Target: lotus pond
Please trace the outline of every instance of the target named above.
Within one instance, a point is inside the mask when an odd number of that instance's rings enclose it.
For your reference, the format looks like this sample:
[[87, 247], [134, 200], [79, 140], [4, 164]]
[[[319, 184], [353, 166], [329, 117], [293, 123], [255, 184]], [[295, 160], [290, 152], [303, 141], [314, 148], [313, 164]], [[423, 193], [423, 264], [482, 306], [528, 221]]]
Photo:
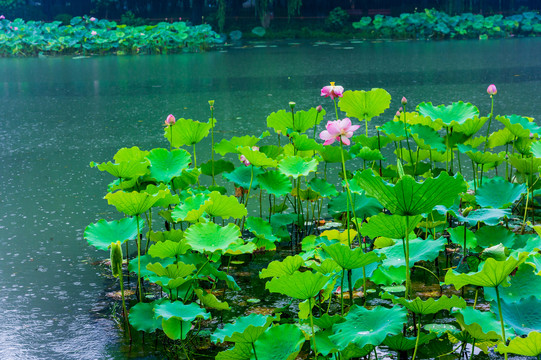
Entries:
[[[2, 287], [7, 293], [2, 330], [5, 353], [30, 358], [121, 358], [127, 356], [236, 359], [351, 358], [425, 358], [470, 356], [472, 347], [477, 357], [537, 356], [539, 351], [539, 235], [535, 232], [540, 156], [537, 99], [540, 74], [532, 39], [482, 43], [476, 58], [470, 44], [363, 43], [262, 45], [244, 49], [223, 48], [223, 52], [165, 57], [3, 60], [6, 127], [2, 131], [3, 154], [8, 160], [1, 190], [6, 196], [2, 261]], [[350, 66], [330, 69], [323, 59], [338, 52]], [[319, 96], [329, 78], [347, 89], [327, 88], [335, 99]], [[22, 107], [44, 121], [20, 124]], [[436, 63], [421, 60], [438, 59], [443, 50], [453, 55]], [[487, 86], [494, 81], [498, 93], [487, 94]], [[398, 62], [408, 48], [409, 62]], [[43, 195], [29, 196], [28, 187]]]

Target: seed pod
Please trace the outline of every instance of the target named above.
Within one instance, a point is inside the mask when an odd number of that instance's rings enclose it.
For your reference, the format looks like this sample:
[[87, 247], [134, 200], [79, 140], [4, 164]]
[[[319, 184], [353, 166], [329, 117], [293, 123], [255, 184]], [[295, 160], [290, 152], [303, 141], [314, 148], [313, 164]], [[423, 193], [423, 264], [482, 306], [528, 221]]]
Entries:
[[110, 256], [112, 275], [117, 278], [121, 275], [122, 271], [122, 267], [123, 259], [122, 249], [120, 241], [115, 242], [117, 243], [111, 243], [111, 251]]

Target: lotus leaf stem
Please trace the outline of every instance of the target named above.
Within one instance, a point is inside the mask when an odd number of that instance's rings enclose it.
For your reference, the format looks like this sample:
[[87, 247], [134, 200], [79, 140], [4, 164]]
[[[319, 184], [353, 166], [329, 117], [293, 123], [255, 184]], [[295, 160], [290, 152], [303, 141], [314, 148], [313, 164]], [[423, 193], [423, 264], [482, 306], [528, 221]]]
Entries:
[[140, 303], [142, 301], [142, 297], [141, 276], [141, 247], [140, 230], [139, 219], [139, 215], [136, 215], [137, 231], [137, 237], [136, 241], [138, 254], [138, 283], [137, 281], [139, 299]]
[[[501, 300], [500, 298], [498, 284], [495, 288], [497, 299], [498, 308], [501, 326], [502, 333], [502, 337], [504, 345], [506, 344], [506, 336], [505, 332], [504, 321], [502, 313], [501, 304]], [[505, 354], [505, 360], [507, 360], [508, 356], [506, 351]]]
[[250, 343], [252, 344], [252, 348], [254, 353], [255, 360], [258, 360], [258, 357], [257, 356], [254, 342]]
[[494, 99], [493, 95], [491, 95], [491, 109], [489, 121], [487, 129], [487, 133], [485, 143], [484, 150], [482, 151], [486, 151], [487, 148], [490, 131], [491, 124], [493, 117]]
[[[253, 182], [254, 173], [253, 172], [253, 165], [251, 165], [251, 175], [249, 187], [246, 196], [245, 204], [244, 205], [246, 209], [248, 204], [250, 193]], [[241, 232], [241, 234], [244, 229], [246, 216], [245, 216], [242, 221]]]
[[313, 346], [315, 354], [315, 359], [317, 360], [318, 358], [318, 353], [317, 348], [315, 335], [314, 328], [313, 316], [312, 309], [312, 299], [311, 297], [307, 300], [309, 300], [310, 320], [311, 329], [312, 335]]
[[211, 125], [211, 164], [212, 184], [213, 186], [216, 185], [215, 179], [214, 158], [214, 118], [213, 114], [214, 110], [214, 105], [210, 106], [211, 114], [211, 121], [210, 119]]
[[419, 321], [417, 325], [417, 333], [415, 346], [413, 355], [412, 360], [415, 360], [418, 347], [420, 335], [420, 318]]
[[[193, 147], [194, 164], [194, 169], [197, 169], [196, 151], [196, 149], [195, 144], [194, 142]], [[197, 178], [197, 182], [198, 186], [200, 185], [199, 178], [198, 176]]]

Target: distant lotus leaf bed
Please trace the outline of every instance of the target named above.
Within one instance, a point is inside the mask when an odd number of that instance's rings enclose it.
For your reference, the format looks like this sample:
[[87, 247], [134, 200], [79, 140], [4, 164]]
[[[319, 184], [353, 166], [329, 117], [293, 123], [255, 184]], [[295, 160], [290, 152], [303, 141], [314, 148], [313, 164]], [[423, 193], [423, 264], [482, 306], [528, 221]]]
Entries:
[[[213, 114], [220, 104], [209, 101], [209, 121], [203, 122], [168, 115], [164, 123], [164, 137], [155, 149], [121, 148], [112, 160], [90, 165], [113, 176], [104, 199], [118, 210], [117, 219], [102, 219], [87, 226], [84, 237], [90, 245], [109, 253], [112, 275], [117, 278], [121, 294], [122, 311], [118, 310], [119, 325], [128, 339], [148, 332], [177, 358], [200, 359], [200, 353], [212, 354], [217, 359], [354, 359], [386, 356], [427, 359], [450, 353], [456, 357], [476, 351], [507, 359], [508, 354], [538, 357], [541, 353], [541, 226], [535, 224], [539, 214], [541, 155], [540, 128], [532, 118], [520, 115], [481, 114], [477, 106], [464, 101], [439, 105], [423, 102], [414, 106], [402, 97], [402, 107], [389, 116], [391, 96], [386, 90], [352, 91], [332, 83], [320, 90], [327, 106], [300, 110], [294, 103], [267, 116], [267, 126], [259, 133], [215, 141], [215, 133], [222, 126]], [[260, 284], [259, 295], [247, 294], [237, 279], [248, 274], [251, 284]], [[505, 100], [493, 84], [487, 88], [486, 102], [492, 105]], [[251, 264], [274, 253], [274, 261], [267, 261], [258, 273], [250, 273]], [[197, 156], [202, 139], [211, 140], [210, 158]]]

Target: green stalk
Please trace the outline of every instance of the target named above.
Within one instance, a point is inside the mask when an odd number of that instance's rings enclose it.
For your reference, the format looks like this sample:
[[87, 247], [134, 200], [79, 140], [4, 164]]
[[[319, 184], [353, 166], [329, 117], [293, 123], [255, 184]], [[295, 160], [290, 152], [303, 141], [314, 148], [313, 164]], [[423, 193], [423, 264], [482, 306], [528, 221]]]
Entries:
[[211, 158], [212, 164], [211, 162], [212, 180], [212, 186], [216, 185], [215, 181], [214, 166], [214, 119], [213, 115], [214, 107], [213, 105], [210, 106], [211, 112]]
[[[500, 319], [502, 333], [502, 337], [504, 345], [506, 344], [506, 337], [504, 323], [501, 306], [501, 300], [500, 298], [498, 286], [495, 287], [497, 298], [498, 308]], [[508, 356], [506, 351], [505, 356], [505, 360], [507, 360]]]
[[341, 283], [340, 295], [341, 311], [341, 315], [344, 316], [344, 310], [343, 293], [344, 280], [345, 274], [345, 270], [344, 268], [342, 272]]
[[491, 123], [493, 118], [493, 114], [494, 100], [493, 95], [491, 95], [491, 110], [487, 132], [485, 144], [483, 152], [484, 151], [486, 151], [488, 143], [488, 140], [490, 132]]
[[258, 360], [257, 354], [256, 353], [255, 346], [254, 342], [250, 343], [252, 344], [252, 348], [254, 353], [255, 360]]
[[410, 298], [410, 289], [411, 285], [409, 259], [409, 216], [406, 216], [406, 234], [405, 236], [403, 246], [404, 244], [405, 259], [406, 265], [406, 287], [405, 298], [408, 299]]
[[138, 280], [137, 278], [138, 284], [138, 288], [139, 302], [142, 302], [142, 297], [141, 276], [141, 247], [140, 230], [139, 219], [139, 215], [136, 215], [137, 231], [137, 240], [136, 240], [138, 255]]
[[412, 360], [415, 360], [418, 347], [420, 335], [420, 317], [419, 319], [419, 323], [417, 325], [417, 336], [414, 351], [413, 355]]
[[318, 353], [317, 348], [315, 335], [314, 328], [313, 316], [312, 311], [312, 307], [311, 302], [312, 304], [312, 299], [311, 297], [307, 300], [309, 300], [310, 316], [310, 323], [311, 327], [313, 344], [315, 355], [315, 359], [317, 360], [318, 358]]
[[130, 331], [129, 327], [128, 314], [125, 302], [125, 295], [123, 281], [123, 279], [122, 270], [119, 274], [119, 278], [121, 291], [121, 295], [123, 311], [123, 315], [125, 322], [125, 324], [128, 330], [128, 332]]
[[[410, 157], [410, 162], [414, 162], [413, 161], [412, 153], [409, 141], [409, 136], [407, 131], [407, 127], [406, 110], [405, 105], [403, 105], [404, 109], [403, 114], [404, 114], [403, 118], [404, 124], [404, 132], [405, 130], [406, 141]], [[415, 177], [415, 172], [414, 175]], [[416, 168], [416, 165], [415, 166]], [[412, 167], [413, 169], [413, 166]]]
[[168, 125], [170, 132], [170, 153], [172, 150], [172, 145], [173, 131], [171, 125]]
[[[252, 185], [253, 181], [253, 165], [251, 165], [251, 175], [250, 182], [248, 190], [246, 197], [245, 203], [244, 205], [247, 210], [247, 206], [249, 198]], [[246, 217], [244, 217], [242, 223], [241, 232], [241, 234], [244, 229], [244, 226]]]
[[[194, 164], [194, 169], [197, 169], [196, 151], [195, 144], [194, 142], [193, 147]], [[198, 186], [200, 185], [199, 178], [198, 176], [197, 181]]]
[[337, 104], [335, 99], [333, 99], [335, 109], [336, 119], [339, 120], [338, 112], [337, 108]]

